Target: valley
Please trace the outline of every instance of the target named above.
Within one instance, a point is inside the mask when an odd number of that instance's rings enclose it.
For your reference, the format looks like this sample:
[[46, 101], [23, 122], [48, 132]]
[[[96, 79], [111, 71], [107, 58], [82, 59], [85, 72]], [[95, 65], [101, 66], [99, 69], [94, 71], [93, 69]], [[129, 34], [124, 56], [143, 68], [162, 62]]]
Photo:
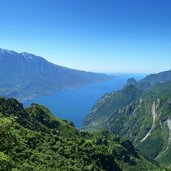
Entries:
[[[12, 97], [24, 102], [22, 104], [13, 99], [9, 99], [1, 98], [0, 108], [1, 114], [1, 124], [5, 123], [7, 118], [11, 123], [10, 117], [16, 119], [13, 130], [18, 129], [17, 131], [28, 129], [28, 136], [33, 130], [35, 135], [42, 130], [61, 132], [62, 137], [58, 138], [54, 137], [56, 145], [54, 147], [61, 156], [59, 163], [67, 162], [66, 167], [61, 166], [65, 170], [68, 166], [74, 170], [76, 166], [85, 168], [89, 170], [90, 168], [106, 170], [123, 170], [128, 171], [137, 168], [148, 170], [152, 169], [157, 171], [169, 167], [171, 152], [171, 110], [170, 106], [171, 86], [171, 71], [167, 71], [157, 74], [147, 75], [144, 79], [143, 75], [128, 74], [110, 75], [90, 73], [66, 68], [52, 64], [40, 57], [26, 53], [18, 53], [1, 49], [1, 73], [2, 81], [0, 85], [1, 96]], [[62, 132], [69, 131], [71, 134], [71, 138], [80, 138], [85, 142], [92, 142], [88, 145], [92, 153], [96, 153], [101, 148], [100, 156], [94, 156], [93, 161], [97, 163], [96, 159], [101, 162], [97, 166], [88, 161], [85, 164], [81, 158], [81, 165], [77, 163], [80, 159], [72, 159], [72, 166], [65, 157], [70, 154], [67, 141], [71, 141], [77, 158], [80, 154], [78, 153], [77, 140], [69, 140], [68, 135]], [[18, 161], [13, 160], [17, 154], [13, 155], [2, 149], [0, 155], [14, 161], [16, 168], [29, 168], [26, 164], [30, 163], [30, 168], [36, 165], [28, 158], [26, 163], [20, 167]], [[42, 144], [47, 143], [46, 140], [51, 139], [48, 135], [41, 135], [41, 137], [47, 139], [42, 143], [32, 142], [36, 148], [35, 152], [32, 148], [30, 154], [36, 158], [37, 148], [43, 148]], [[52, 170], [58, 167], [54, 162], [58, 158], [54, 157], [53, 166], [45, 165]], [[8, 167], [13, 168], [9, 161], [5, 160], [4, 168]], [[91, 158], [84, 149], [78, 149], [88, 157], [87, 161]], [[18, 68], [9, 66], [9, 71], [6, 65], [10, 65], [10, 62], [15, 63]], [[68, 149], [63, 156], [58, 148]], [[67, 138], [62, 146], [61, 139]], [[28, 146], [20, 142], [24, 148], [28, 148]], [[43, 168], [45, 167], [41, 164], [36, 169]], [[4, 77], [5, 72], [8, 72], [8, 78]], [[48, 156], [50, 144], [46, 150]], [[45, 163], [48, 159], [41, 158]], [[14, 136], [24, 136], [20, 133]], [[109, 165], [105, 166], [104, 159]], [[49, 79], [48, 84], [43, 81]], [[20, 149], [24, 154], [26, 150]], [[52, 155], [57, 154], [52, 150]], [[24, 79], [29, 77], [33, 80]], [[14, 62], [12, 58], [18, 59]], [[38, 67], [34, 69], [35, 63]], [[17, 147], [16, 143], [13, 151]], [[126, 149], [122, 149], [123, 144]], [[127, 138], [122, 140], [120, 137]], [[10, 75], [14, 72], [14, 76]], [[107, 153], [103, 152], [107, 149]], [[138, 163], [146, 163], [142, 165]], [[30, 72], [31, 67], [33, 72]], [[56, 117], [61, 118], [56, 120]], [[46, 68], [48, 72], [43, 69]], [[27, 125], [26, 128], [23, 123]], [[57, 126], [61, 124], [60, 128]], [[6, 81], [7, 78], [10, 82]]]
[[0, 134], [0, 171], [171, 171], [171, 0], [88, 0], [0, 0]]
[[89, 112], [96, 101], [98, 99], [106, 93], [110, 93], [114, 90], [116, 91], [122, 88], [130, 76], [134, 76], [138, 79], [142, 78], [143, 76], [144, 75], [135, 74], [137, 75], [120, 74], [116, 80], [116, 78], [112, 80], [81, 86], [70, 89], [60, 90], [57, 92], [51, 95], [46, 95], [37, 97], [30, 100], [27, 100], [23, 102], [24, 106], [29, 106], [33, 103], [41, 104], [45, 106], [54, 114], [58, 117], [62, 119], [66, 119], [71, 121], [74, 122], [74, 123], [77, 128], [81, 128], [84, 119]]

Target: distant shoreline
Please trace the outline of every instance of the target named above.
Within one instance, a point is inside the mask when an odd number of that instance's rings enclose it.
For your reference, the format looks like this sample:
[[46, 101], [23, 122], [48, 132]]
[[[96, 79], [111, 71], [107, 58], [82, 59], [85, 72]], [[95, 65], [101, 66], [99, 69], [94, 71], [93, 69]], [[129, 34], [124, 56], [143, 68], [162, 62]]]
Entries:
[[37, 97], [43, 96], [52, 95], [60, 91], [69, 90], [81, 87], [95, 84], [100, 83], [111, 81], [113, 80], [114, 82], [115, 78], [111, 79], [102, 81], [98, 81], [93, 83], [86, 83], [81, 85], [77, 85], [69, 87], [59, 88], [55, 90], [50, 92], [49, 90], [49, 92], [41, 93], [34, 94], [29, 96], [21, 97], [13, 97], [15, 98], [19, 101], [23, 103], [24, 102], [32, 100]]

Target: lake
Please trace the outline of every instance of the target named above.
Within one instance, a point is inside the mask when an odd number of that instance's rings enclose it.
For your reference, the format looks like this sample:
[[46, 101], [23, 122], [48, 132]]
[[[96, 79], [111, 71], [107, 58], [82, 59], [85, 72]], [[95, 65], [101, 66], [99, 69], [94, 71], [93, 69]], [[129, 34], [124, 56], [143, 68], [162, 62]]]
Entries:
[[[106, 93], [107, 93], [121, 89], [125, 83], [127, 79], [131, 77], [133, 75], [127, 74], [125, 75], [121, 75], [116, 79], [99, 83], [96, 83], [79, 87], [73, 88], [71, 89], [61, 90], [51, 95], [46, 95], [37, 97], [31, 100], [26, 101], [23, 103], [25, 107], [29, 106], [32, 103], [36, 103], [41, 104], [45, 106], [55, 115], [59, 118], [68, 120], [74, 122], [75, 126], [78, 128], [80, 128], [85, 117], [89, 112], [96, 101], [98, 99]], [[143, 77], [145, 75], [134, 75], [133, 74], [134, 78], [139, 79]]]

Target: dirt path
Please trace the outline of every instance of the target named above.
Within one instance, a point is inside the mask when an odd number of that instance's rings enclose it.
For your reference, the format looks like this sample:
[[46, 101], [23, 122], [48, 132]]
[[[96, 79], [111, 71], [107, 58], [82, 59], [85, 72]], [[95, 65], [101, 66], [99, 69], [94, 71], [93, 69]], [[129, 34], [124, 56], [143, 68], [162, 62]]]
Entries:
[[155, 102], [153, 102], [151, 111], [152, 115], [153, 121], [151, 128], [145, 136], [141, 141], [142, 142], [146, 140], [151, 134], [151, 133], [155, 127], [156, 120], [157, 116], [156, 110], [156, 106]]
[[169, 131], [169, 144], [167, 145], [170, 145], [171, 141], [171, 119], [167, 119], [167, 124]]

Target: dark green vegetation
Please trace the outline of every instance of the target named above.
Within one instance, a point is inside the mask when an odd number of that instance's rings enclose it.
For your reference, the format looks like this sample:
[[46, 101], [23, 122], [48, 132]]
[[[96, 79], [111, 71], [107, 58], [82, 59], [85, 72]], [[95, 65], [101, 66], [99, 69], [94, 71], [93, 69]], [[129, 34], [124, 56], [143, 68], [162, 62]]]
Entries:
[[143, 94], [140, 99], [136, 100], [118, 111], [116, 115], [111, 117], [107, 122], [103, 125], [105, 129], [130, 139], [138, 149], [139, 149], [145, 154], [160, 162], [165, 165], [170, 164], [171, 154], [171, 105], [170, 101], [171, 89], [171, 83], [162, 85], [156, 87], [155, 90], [150, 91]]
[[104, 95], [101, 99], [100, 98], [92, 109], [89, 115], [87, 115], [87, 116], [84, 123], [85, 127], [88, 126], [88, 128], [98, 127], [101, 126], [101, 122], [102, 123], [106, 120], [112, 116], [121, 108], [133, 101], [137, 99], [141, 96], [142, 91], [131, 85], [117, 92], [112, 92], [114, 93]]
[[158, 170], [157, 166], [149, 160], [148, 160], [137, 152], [129, 140], [126, 139], [122, 139], [115, 135], [107, 132], [91, 133], [82, 132], [75, 129], [72, 123], [58, 119], [54, 116], [44, 107], [33, 103], [29, 108], [24, 109], [21, 103], [20, 103], [14, 99], [10, 99], [0, 98], [0, 170], [3, 171], [18, 170], [22, 171], [43, 170], [55, 171], [59, 170], [63, 171], [67, 170], [72, 171], [76, 170], [81, 171], [85, 170], [98, 171], [98, 170], [115, 171], [120, 170], [129, 171], [136, 170], [140, 171], [147, 170]]
[[11, 51], [0, 49], [0, 79], [1, 77], [0, 86], [0, 95], [8, 97], [15, 97], [18, 99], [31, 98], [35, 96], [45, 94], [52, 93], [59, 89], [61, 89], [78, 86], [86, 84], [98, 82], [113, 78], [113, 77], [100, 74], [93, 73], [80, 71], [67, 68], [55, 65], [47, 61], [41, 57], [26, 53], [18, 53]]
[[[171, 77], [171, 72], [169, 71], [153, 75], [147, 76], [146, 78], [138, 82], [133, 79], [129, 79], [127, 85], [121, 90], [119, 92], [108, 94], [106, 99], [103, 97], [98, 101], [91, 112], [87, 117], [84, 123], [84, 129], [91, 130], [95, 130], [99, 129], [111, 132], [124, 137], [130, 139], [137, 149], [150, 158], [154, 159], [163, 166], [169, 166], [171, 161], [171, 82], [169, 81]], [[122, 103], [121, 101], [121, 97], [123, 98]]]

